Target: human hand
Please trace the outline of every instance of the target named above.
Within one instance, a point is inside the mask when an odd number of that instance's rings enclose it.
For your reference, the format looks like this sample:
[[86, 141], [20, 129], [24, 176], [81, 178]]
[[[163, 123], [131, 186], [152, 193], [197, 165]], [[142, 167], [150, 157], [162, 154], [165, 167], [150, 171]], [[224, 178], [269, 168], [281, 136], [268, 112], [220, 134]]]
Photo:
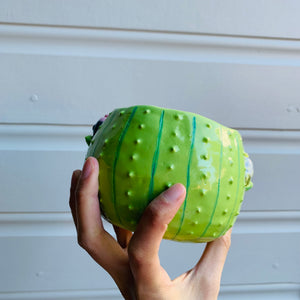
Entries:
[[221, 276], [225, 261], [231, 242], [231, 229], [226, 235], [208, 243], [198, 263], [191, 269], [172, 281], [160, 264], [158, 253], [160, 244], [168, 225], [185, 199], [185, 189], [183, 185], [176, 184], [161, 194], [149, 204], [141, 218], [134, 234], [127, 230], [114, 226], [117, 241], [103, 228], [98, 198], [98, 176], [99, 170], [98, 161], [90, 156], [86, 161], [82, 171], [78, 170], [73, 172], [70, 193], [70, 206], [77, 233], [79, 245], [85, 249], [97, 263], [105, 269], [113, 278], [125, 299], [155, 300], [198, 299], [217, 299], [220, 287]]

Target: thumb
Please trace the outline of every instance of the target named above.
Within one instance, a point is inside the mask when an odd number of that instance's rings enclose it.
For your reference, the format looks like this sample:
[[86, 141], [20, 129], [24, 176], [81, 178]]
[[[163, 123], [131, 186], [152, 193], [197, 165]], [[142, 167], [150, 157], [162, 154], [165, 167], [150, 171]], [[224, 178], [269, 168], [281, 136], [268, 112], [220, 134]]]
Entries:
[[146, 209], [130, 242], [128, 251], [131, 268], [136, 280], [143, 280], [147, 281], [155, 277], [161, 269], [158, 255], [160, 244], [168, 225], [185, 199], [185, 187], [181, 184], [175, 184], [152, 201]]

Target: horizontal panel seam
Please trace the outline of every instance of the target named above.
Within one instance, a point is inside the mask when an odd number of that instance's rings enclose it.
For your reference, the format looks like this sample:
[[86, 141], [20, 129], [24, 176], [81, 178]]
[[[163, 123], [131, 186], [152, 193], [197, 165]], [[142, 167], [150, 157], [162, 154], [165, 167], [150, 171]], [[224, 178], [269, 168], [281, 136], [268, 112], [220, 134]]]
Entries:
[[[82, 123], [75, 124], [65, 123], [56, 123], [26, 122], [0, 122], [0, 128], [1, 130], [1, 126], [30, 126], [37, 127], [41, 126], [54, 127], [66, 127], [70, 128], [71, 127], [75, 128], [88, 129], [93, 130], [91, 129], [92, 123]], [[276, 132], [280, 133], [285, 132], [300, 133], [300, 127], [299, 129], [295, 129], [283, 128], [284, 129], [276, 128], [258, 128], [250, 127], [252, 128], [242, 127], [232, 127], [232, 129], [233, 129], [244, 132], [272, 132], [276, 133]]]
[[[89, 297], [98, 296], [110, 296], [115, 297], [121, 295], [117, 289], [84, 289], [62, 290], [53, 290], [44, 290], [33, 291], [35, 290], [27, 291], [1, 291], [0, 296], [6, 296], [4, 295], [13, 296], [21, 296], [31, 295], [35, 297], [42, 295], [45, 295], [57, 297], [64, 295], [68, 297], [74, 295], [80, 296], [80, 295]], [[287, 290], [291, 292], [298, 291], [300, 284], [299, 282], [263, 282], [259, 283], [235, 284], [221, 284], [221, 289], [220, 294], [234, 292], [247, 292], [245, 291], [254, 292], [266, 292], [287, 291]]]
[[137, 29], [128, 27], [124, 28], [116, 27], [87, 26], [65, 25], [44, 24], [40, 23], [33, 23], [11, 22], [0, 22], [0, 25], [3, 25], [15, 27], [21, 27], [46, 28], [71, 29], [92, 30], [112, 31], [125, 32], [151, 33], [164, 34], [171, 34], [178, 35], [176, 34], [195, 36], [221, 37], [226, 37], [230, 38], [243, 39], [247, 38], [248, 39], [270, 40], [279, 41], [300, 41], [300, 39], [295, 38], [291, 38], [279, 36], [250, 35], [226, 34], [217, 33], [201, 32], [176, 31], [162, 30], [157, 30]]

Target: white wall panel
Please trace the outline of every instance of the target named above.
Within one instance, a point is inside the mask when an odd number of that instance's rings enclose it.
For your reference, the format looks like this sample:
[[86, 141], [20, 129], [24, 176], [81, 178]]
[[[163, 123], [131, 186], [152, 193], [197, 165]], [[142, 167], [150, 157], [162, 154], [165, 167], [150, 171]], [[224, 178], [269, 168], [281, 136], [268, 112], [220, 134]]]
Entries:
[[1, 30], [0, 41], [4, 46], [0, 48], [0, 79], [0, 122], [17, 123], [89, 124], [116, 107], [140, 104], [160, 105], [195, 112], [217, 120], [225, 125], [242, 128], [300, 129], [300, 117], [299, 86], [300, 70], [299, 41], [268, 40], [239, 38], [177, 35], [152, 33], [148, 35], [134, 32], [92, 30], [68, 29], [4, 26]]
[[[76, 236], [68, 236], [54, 237], [48, 236], [26, 237], [0, 237], [1, 254], [0, 260], [1, 270], [9, 270], [2, 278], [0, 285], [1, 293], [33, 291], [70, 290], [74, 289], [79, 290], [110, 289], [116, 286], [104, 271], [96, 265], [88, 255], [76, 245]], [[224, 270], [222, 281], [223, 285], [276, 284], [287, 283], [300, 284], [299, 258], [300, 232], [295, 233], [249, 234], [233, 234], [232, 245]], [[194, 244], [181, 244], [165, 241], [161, 245], [160, 255], [162, 264], [173, 278], [192, 267], [199, 259], [204, 245]]]
[[[75, 236], [75, 229], [70, 212], [38, 213], [2, 213], [0, 215], [0, 237], [49, 237]], [[300, 212], [296, 211], [274, 212], [270, 211], [266, 212], [252, 212], [242, 211], [236, 222], [234, 229], [234, 234], [242, 235], [257, 234], [265, 234], [263, 235], [278, 233], [278, 234], [289, 233], [300, 233]], [[104, 219], [104, 225], [111, 234], [114, 235], [110, 224], [108, 224]]]
[[242, 299], [247, 300], [251, 300], [256, 299], [263, 300], [267, 299], [278, 300], [286, 299], [287, 300], [294, 300], [299, 299], [299, 285], [295, 284], [266, 284], [268, 285], [262, 284], [258, 285], [252, 286], [243, 285], [245, 286], [228, 286], [221, 288], [221, 291], [219, 299], [222, 300], [238, 300]]
[[[61, 290], [70, 290], [75, 288], [79, 290], [101, 289], [114, 288], [114, 284], [106, 273], [93, 262], [84, 251], [77, 246], [75, 234], [68, 236], [24, 236], [0, 237], [1, 253], [0, 264], [2, 270], [10, 270], [2, 278], [0, 285], [1, 292], [20, 291]], [[291, 283], [300, 284], [299, 256], [300, 238], [299, 227], [298, 232], [268, 233], [233, 233], [232, 246], [224, 270], [222, 281], [223, 285]], [[161, 263], [173, 278], [192, 267], [199, 259], [204, 245], [196, 244], [180, 244], [169, 241], [163, 241], [160, 252]], [[9, 257], [14, 259], [7, 259]]]
[[300, 8], [300, 3], [296, 0], [254, 0], [250, 2], [233, 0], [223, 1], [218, 0], [206, 1], [154, 0], [150, 2], [135, 0], [124, 1], [120, 0], [114, 1], [113, 4], [109, 1], [81, 0], [73, 0], [71, 4], [68, 0], [51, 0], [46, 1], [30, 0], [25, 1], [19, 0], [6, 0], [1, 2], [0, 22], [11, 23], [53, 25], [124, 29], [154, 31], [162, 31], [235, 35], [243, 35], [267, 37], [299, 38], [299, 33], [300, 24], [298, 12]]

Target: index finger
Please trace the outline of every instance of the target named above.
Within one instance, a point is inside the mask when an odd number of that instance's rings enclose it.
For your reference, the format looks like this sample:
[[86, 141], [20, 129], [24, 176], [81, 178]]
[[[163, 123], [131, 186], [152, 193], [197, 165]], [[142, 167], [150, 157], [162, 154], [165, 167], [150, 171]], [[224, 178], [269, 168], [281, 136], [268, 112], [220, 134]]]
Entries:
[[78, 234], [78, 242], [94, 259], [100, 265], [113, 276], [114, 279], [119, 278], [120, 270], [125, 264], [126, 266], [127, 258], [126, 254], [114, 238], [104, 229], [102, 221], [98, 197], [98, 182], [99, 168], [97, 160], [93, 157], [89, 157], [86, 161], [84, 166], [77, 186], [76, 195], [77, 226]]

